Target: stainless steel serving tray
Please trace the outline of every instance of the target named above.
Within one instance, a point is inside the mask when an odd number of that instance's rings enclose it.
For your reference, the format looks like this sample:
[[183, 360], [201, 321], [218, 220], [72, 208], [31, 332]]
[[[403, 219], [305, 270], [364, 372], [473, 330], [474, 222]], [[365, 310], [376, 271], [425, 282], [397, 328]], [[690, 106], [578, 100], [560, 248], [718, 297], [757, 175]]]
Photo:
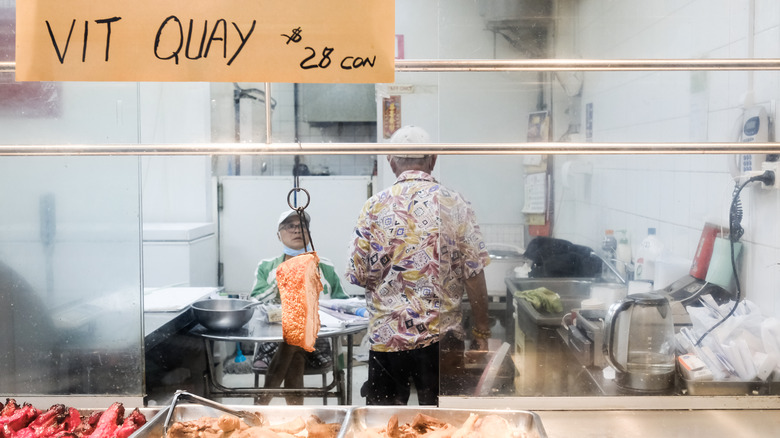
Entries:
[[689, 380], [681, 376], [681, 378], [684, 383], [687, 394], [694, 396], [740, 396], [763, 395], [776, 395], [780, 394], [780, 381], [763, 381], [759, 380], [749, 381], [697, 381]]
[[447, 422], [455, 426], [460, 426], [472, 413], [480, 415], [494, 414], [503, 417], [516, 427], [518, 431], [522, 432], [524, 438], [548, 438], [541, 422], [541, 418], [535, 412], [514, 410], [477, 410], [459, 409], [427, 408], [404, 406], [369, 406], [367, 407], [356, 407], [351, 410], [345, 426], [341, 431], [338, 438], [352, 438], [369, 428], [381, 427], [386, 425], [391, 416], [397, 415], [399, 424], [409, 423], [419, 413], [431, 416]]
[[[305, 420], [311, 415], [316, 415], [323, 421], [327, 423], [341, 423], [343, 431], [349, 407], [305, 406], [267, 406], [245, 405], [224, 405], [227, 407], [236, 410], [262, 413], [271, 425], [283, 423], [293, 420], [297, 417], [301, 417]], [[195, 420], [202, 417], [218, 417], [225, 414], [222, 411], [198, 404], [181, 403], [175, 406], [171, 422]], [[163, 438], [163, 428], [170, 407], [164, 407], [142, 427], [129, 438]]]

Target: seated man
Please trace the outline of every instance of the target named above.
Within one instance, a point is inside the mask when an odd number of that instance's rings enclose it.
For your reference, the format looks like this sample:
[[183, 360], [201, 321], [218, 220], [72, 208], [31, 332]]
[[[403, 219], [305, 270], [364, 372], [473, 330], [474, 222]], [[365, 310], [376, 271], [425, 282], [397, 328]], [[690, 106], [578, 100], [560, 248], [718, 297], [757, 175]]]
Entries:
[[[304, 367], [315, 368], [324, 368], [331, 365], [330, 342], [326, 339], [318, 339], [315, 345], [315, 351], [309, 353], [300, 348], [281, 343], [270, 342], [257, 344], [253, 365], [254, 369], [268, 369], [264, 387], [271, 388], [279, 387], [283, 381], [286, 388], [303, 388]], [[277, 236], [282, 244], [283, 254], [274, 258], [262, 260], [256, 270], [256, 279], [251, 296], [262, 302], [271, 303], [281, 303], [276, 277], [276, 269], [283, 262], [310, 249], [304, 247], [304, 239], [299, 215], [293, 210], [284, 210], [278, 220]], [[327, 259], [320, 257], [319, 268], [323, 286], [323, 290], [319, 296], [323, 299], [344, 299], [348, 298], [342, 287], [334, 266]], [[286, 396], [288, 404], [303, 404], [303, 398], [299, 396]], [[308, 213], [304, 213], [306, 229], [311, 219]]]

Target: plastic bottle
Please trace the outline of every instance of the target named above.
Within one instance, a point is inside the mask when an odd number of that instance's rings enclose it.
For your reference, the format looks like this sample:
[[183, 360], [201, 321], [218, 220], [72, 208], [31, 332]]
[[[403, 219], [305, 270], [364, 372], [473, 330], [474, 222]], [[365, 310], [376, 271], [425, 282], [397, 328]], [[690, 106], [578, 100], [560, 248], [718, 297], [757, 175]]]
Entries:
[[616, 254], [617, 244], [617, 240], [614, 235], [614, 230], [608, 228], [605, 232], [604, 238], [602, 244], [602, 249], [605, 253], [608, 258], [614, 258]]
[[635, 270], [635, 279], [653, 282], [655, 278], [655, 270], [656, 260], [663, 254], [664, 245], [656, 235], [656, 229], [652, 227], [648, 229], [648, 235], [642, 241], [638, 249], [637, 254]]
[[[606, 229], [604, 235], [602, 243], [602, 249], [605, 258], [609, 264], [614, 264], [613, 260], [616, 258], [617, 240], [614, 234], [614, 230], [610, 229]], [[601, 278], [608, 278], [612, 273], [605, 262], [602, 266]]]
[[632, 251], [626, 230], [618, 230], [619, 236], [617, 240], [616, 255], [617, 262], [616, 263], [616, 269], [625, 280], [626, 278], [627, 271], [626, 267], [631, 265], [632, 259]]

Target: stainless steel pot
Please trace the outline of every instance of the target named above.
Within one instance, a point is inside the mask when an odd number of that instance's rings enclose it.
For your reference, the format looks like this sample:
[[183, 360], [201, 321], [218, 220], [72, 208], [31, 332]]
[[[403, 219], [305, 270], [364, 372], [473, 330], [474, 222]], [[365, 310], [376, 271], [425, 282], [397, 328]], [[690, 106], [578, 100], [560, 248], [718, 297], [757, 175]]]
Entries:
[[237, 299], [208, 299], [196, 302], [191, 305], [192, 310], [198, 322], [205, 327], [211, 330], [220, 331], [234, 330], [242, 327], [250, 321], [254, 312], [254, 306], [262, 303], [252, 301]]

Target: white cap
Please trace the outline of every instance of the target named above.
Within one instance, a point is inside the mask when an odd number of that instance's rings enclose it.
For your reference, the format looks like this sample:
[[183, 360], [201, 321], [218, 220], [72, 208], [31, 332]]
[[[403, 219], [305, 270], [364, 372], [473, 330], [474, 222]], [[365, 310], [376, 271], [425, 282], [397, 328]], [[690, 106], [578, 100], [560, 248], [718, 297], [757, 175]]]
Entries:
[[[293, 210], [289, 209], [291, 210], [285, 210], [280, 214], [277, 225], [277, 228], [286, 220], [294, 215], [297, 216], [297, 210]], [[303, 212], [306, 222], [309, 223], [311, 222], [310, 216], [307, 212]]]
[[[430, 136], [425, 130], [419, 127], [411, 125], [407, 125], [395, 131], [390, 139], [390, 143], [402, 144], [419, 143], [430, 143]], [[392, 154], [393, 156], [405, 158], [423, 158], [427, 155], [421, 154]]]

